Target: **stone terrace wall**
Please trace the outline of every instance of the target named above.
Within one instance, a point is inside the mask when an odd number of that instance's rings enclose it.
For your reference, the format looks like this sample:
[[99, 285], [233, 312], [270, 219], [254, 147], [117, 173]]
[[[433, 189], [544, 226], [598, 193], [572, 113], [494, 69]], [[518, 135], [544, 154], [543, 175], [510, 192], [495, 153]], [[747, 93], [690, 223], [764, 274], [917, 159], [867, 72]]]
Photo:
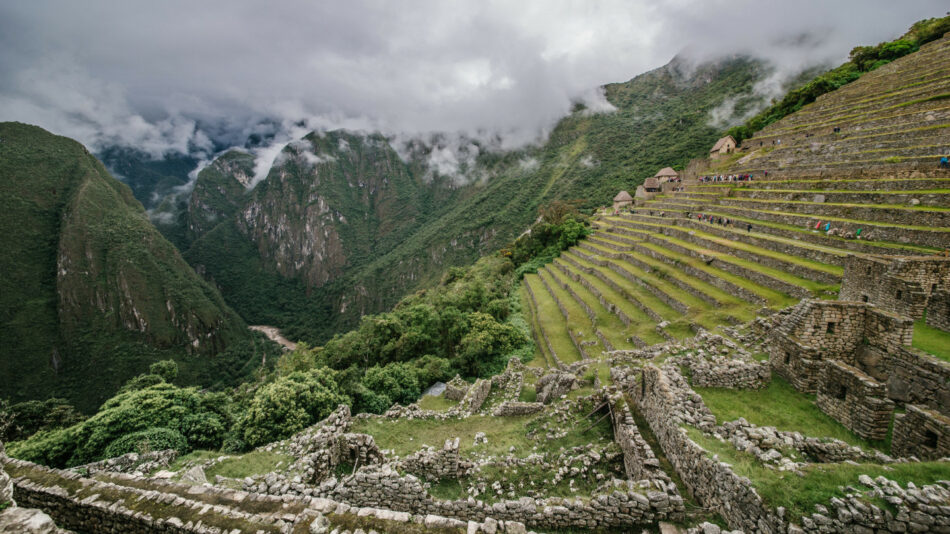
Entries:
[[899, 457], [907, 457], [914, 456], [922, 460], [932, 460], [950, 457], [950, 418], [928, 409], [912, 405], [907, 405], [905, 414], [898, 414], [895, 418], [892, 441], [892, 455]]
[[861, 437], [872, 440], [882, 440], [886, 437], [895, 404], [887, 398], [885, 384], [878, 382], [856, 368], [837, 361], [825, 362], [824, 372], [817, 393], [816, 405], [824, 412]]
[[942, 361], [931, 355], [909, 347], [903, 347], [885, 357], [885, 363], [888, 375], [887, 382], [889, 399], [904, 403], [912, 403], [927, 406], [950, 417], [950, 362]]
[[950, 332], [950, 288], [944, 290], [940, 290], [931, 295], [927, 309], [926, 323], [930, 326], [945, 331]]
[[674, 385], [666, 373], [676, 371], [670, 367], [660, 369], [652, 365], [647, 365], [643, 368], [639, 387], [634, 387], [632, 393], [640, 409], [660, 443], [666, 455], [689, 490], [703, 505], [715, 509], [724, 518], [731, 528], [752, 532], [775, 533], [783, 532], [782, 521], [769, 510], [755, 491], [747, 478], [737, 476], [730, 465], [713, 460], [704, 449], [688, 438], [685, 430], [679, 426], [687, 422], [699, 426], [713, 426], [715, 418], [710, 422], [700, 410], [698, 414], [680, 401], [684, 398], [692, 399], [694, 395], [685, 383]]
[[357, 506], [381, 507], [418, 514], [434, 514], [477, 521], [481, 521], [488, 517], [508, 521], [518, 521], [533, 527], [551, 529], [586, 528], [622, 528], [665, 520], [681, 520], [683, 516], [683, 504], [680, 496], [654, 490], [642, 491], [636, 483], [626, 482], [623, 487], [589, 500], [552, 498], [541, 500], [526, 498], [504, 501], [492, 504], [474, 500], [444, 501], [431, 498], [419, 479], [411, 475], [403, 476], [386, 466], [363, 469], [345, 479], [334, 489], [332, 498]]
[[660, 466], [659, 461], [640, 433], [629, 408], [621, 395], [616, 395], [609, 399], [612, 405], [612, 418], [614, 434], [614, 439], [620, 447], [623, 454], [625, 470], [629, 480], [638, 480], [659, 478], [669, 482], [669, 478]]
[[937, 290], [947, 288], [950, 283], [950, 259], [938, 257], [901, 257], [894, 259], [849, 256], [845, 261], [845, 268], [843, 282], [839, 298], [843, 300], [863, 301], [872, 303], [880, 309], [917, 319], [921, 318], [931, 295]]
[[734, 389], [761, 389], [767, 386], [771, 379], [771, 369], [768, 361], [749, 361], [724, 358], [710, 361], [703, 358], [693, 358], [689, 363], [691, 382], [694, 387], [710, 387]]

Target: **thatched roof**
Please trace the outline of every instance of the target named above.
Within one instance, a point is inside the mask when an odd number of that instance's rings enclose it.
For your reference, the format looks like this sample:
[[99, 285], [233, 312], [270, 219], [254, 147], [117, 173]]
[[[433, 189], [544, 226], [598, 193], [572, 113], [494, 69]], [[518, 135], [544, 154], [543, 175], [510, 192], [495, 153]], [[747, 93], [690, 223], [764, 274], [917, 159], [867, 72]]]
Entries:
[[670, 167], [665, 167], [656, 173], [655, 176], [657, 178], [666, 178], [677, 177], [679, 174]]
[[621, 191], [615, 196], [613, 200], [614, 202], [631, 201], [634, 199], [627, 191]]
[[710, 152], [716, 152], [720, 150], [727, 141], [731, 140], [732, 144], [736, 144], [735, 139], [731, 135], [727, 135], [727, 136], [720, 138], [716, 143], [710, 150]]
[[655, 177], [649, 177], [644, 181], [643, 186], [647, 189], [658, 189], [660, 186], [658, 179]]

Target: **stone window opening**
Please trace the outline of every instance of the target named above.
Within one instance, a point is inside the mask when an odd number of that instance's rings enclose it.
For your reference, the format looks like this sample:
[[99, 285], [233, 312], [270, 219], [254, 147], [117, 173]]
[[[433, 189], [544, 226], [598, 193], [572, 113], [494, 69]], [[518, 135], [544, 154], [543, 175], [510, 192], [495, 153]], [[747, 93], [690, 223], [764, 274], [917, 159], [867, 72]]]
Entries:
[[791, 356], [789, 353], [785, 353], [784, 356], [784, 363], [785, 365], [789, 365], [791, 360]]
[[836, 323], [831, 321], [828, 321], [826, 327], [826, 333], [829, 334], [833, 334], [835, 333], [835, 329]]
[[841, 384], [833, 385], [832, 396], [836, 399], [841, 400], [845, 400], [847, 396], [847, 387]]
[[930, 292], [932, 296], [937, 290], [937, 284], [935, 283], [934, 282], [931, 286], [931, 290]]
[[869, 302], [869, 296], [867, 295], [862, 295], [861, 297], [861, 301], [865, 303]]
[[901, 300], [902, 298], [902, 290], [897, 290], [896, 294], [896, 298], [897, 300]]
[[938, 444], [938, 434], [930, 430], [926, 430], [924, 434], [923, 446], [927, 447], [931, 449], [936, 449]]

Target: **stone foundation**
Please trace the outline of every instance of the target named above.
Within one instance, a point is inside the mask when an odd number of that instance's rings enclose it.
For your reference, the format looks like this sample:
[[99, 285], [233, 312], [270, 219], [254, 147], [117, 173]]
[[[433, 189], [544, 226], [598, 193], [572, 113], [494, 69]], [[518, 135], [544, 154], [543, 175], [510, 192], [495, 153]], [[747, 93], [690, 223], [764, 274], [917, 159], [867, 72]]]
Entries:
[[950, 457], [950, 418], [928, 409], [913, 405], [907, 405], [905, 414], [898, 414], [895, 418], [892, 440], [892, 454], [901, 457], [908, 457], [913, 456], [923, 460], [933, 460]]
[[816, 405], [824, 412], [861, 437], [871, 440], [882, 440], [886, 438], [895, 404], [886, 397], [886, 386], [857, 369], [841, 362], [831, 361], [825, 363], [824, 372], [817, 393]]

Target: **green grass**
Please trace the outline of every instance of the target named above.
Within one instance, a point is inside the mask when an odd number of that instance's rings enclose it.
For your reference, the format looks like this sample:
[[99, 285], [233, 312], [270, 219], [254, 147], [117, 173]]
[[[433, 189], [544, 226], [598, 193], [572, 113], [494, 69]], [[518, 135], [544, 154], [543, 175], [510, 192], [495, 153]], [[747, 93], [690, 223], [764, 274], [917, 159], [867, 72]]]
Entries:
[[[844, 487], [849, 485], [859, 487], [858, 478], [862, 473], [871, 477], [884, 476], [904, 486], [910, 481], [919, 486], [950, 479], [950, 462], [940, 462], [900, 463], [887, 465], [835, 463], [829, 464], [810, 464], [804, 469], [805, 477], [788, 472], [782, 472], [764, 467], [753, 455], [736, 450], [730, 443], [725, 443], [704, 435], [698, 429], [687, 427], [689, 437], [709, 452], [719, 456], [719, 460], [730, 464], [737, 475], [748, 477], [759, 494], [770, 507], [784, 506], [787, 511], [786, 518], [793, 522], [799, 520], [803, 515], [815, 513], [814, 504], [827, 504], [832, 497], [845, 497]], [[884, 502], [872, 502], [881, 508]]]
[[593, 358], [599, 357], [604, 348], [594, 332], [595, 328], [586, 312], [580, 305], [561, 285], [558, 281], [562, 279], [553, 269], [543, 269], [538, 273], [548, 284], [550, 288], [568, 312], [567, 327], [570, 328], [578, 342], [595, 342], [591, 345], [584, 348], [588, 354]]
[[[524, 279], [524, 283], [530, 287], [537, 301], [537, 313], [536, 318], [541, 329], [547, 336], [558, 359], [566, 363], [578, 360], [582, 358], [567, 333], [567, 326], [557, 306], [536, 274], [527, 274]], [[542, 338], [539, 343], [544, 343]]]
[[446, 398], [442, 394], [438, 395], [423, 395], [422, 397], [417, 403], [419, 407], [425, 410], [438, 411], [446, 411], [457, 405], [458, 401], [451, 400]]
[[[550, 414], [550, 410], [529, 416], [499, 417], [477, 415], [464, 418], [452, 418], [444, 420], [426, 419], [395, 419], [373, 418], [353, 421], [352, 432], [371, 434], [380, 448], [393, 450], [396, 455], [403, 457], [419, 450], [426, 444], [441, 449], [446, 439], [460, 437], [460, 454], [467, 456], [477, 453], [494, 456], [507, 455], [510, 447], [515, 446], [514, 456], [524, 457], [533, 453], [558, 452], [561, 447], [568, 448], [612, 439], [612, 426], [606, 418], [586, 432], [582, 432], [596, 419], [583, 418], [594, 407], [587, 402], [582, 408], [571, 412], [565, 422]], [[546, 440], [544, 426], [550, 429], [568, 429], [567, 435], [556, 440]], [[472, 445], [477, 432], [484, 432], [488, 440], [487, 444]]]
[[[629, 336], [626, 326], [617, 316], [607, 310], [600, 302], [588, 289], [565, 274], [557, 268], [553, 268], [552, 272], [562, 281], [568, 284], [575, 293], [594, 311], [597, 328], [616, 349], [628, 349], [633, 347], [625, 338]], [[587, 278], [588, 275], [574, 271], [571, 265], [566, 263], [559, 259], [555, 263], [564, 267], [569, 271]]]
[[229, 478], [244, 478], [250, 476], [263, 474], [277, 470], [278, 466], [285, 467], [294, 461], [292, 456], [261, 450], [256, 450], [245, 454], [235, 455], [214, 451], [197, 450], [178, 458], [169, 466], [169, 470], [182, 470], [189, 464], [199, 464], [209, 460], [223, 456], [229, 457], [205, 470], [206, 475], [210, 481], [217, 475]]
[[814, 403], [815, 396], [798, 392], [787, 381], [775, 374], [767, 387], [761, 390], [735, 390], [715, 388], [695, 388], [720, 424], [743, 417], [748, 421], [759, 426], [773, 426], [780, 430], [800, 432], [804, 435], [818, 438], [827, 437], [839, 439], [853, 445], [859, 446], [866, 450], [877, 449], [885, 453], [889, 452], [889, 440], [884, 442], [872, 442], [858, 437], [842, 425], [821, 411]]
[[924, 319], [915, 320], [912, 346], [929, 353], [942, 360], [950, 362], [950, 333], [938, 329], [927, 325]]

